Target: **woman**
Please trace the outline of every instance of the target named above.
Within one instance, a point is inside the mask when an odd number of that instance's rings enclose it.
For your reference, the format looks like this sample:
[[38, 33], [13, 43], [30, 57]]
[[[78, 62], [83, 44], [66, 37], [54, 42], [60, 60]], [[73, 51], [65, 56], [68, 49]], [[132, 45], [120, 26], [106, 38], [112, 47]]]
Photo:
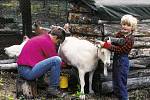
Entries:
[[58, 97], [64, 97], [65, 95], [65, 94], [59, 91], [58, 88], [60, 75], [61, 63], [62, 62], [60, 57], [57, 54], [56, 45], [64, 41], [65, 37], [65, 31], [62, 29], [58, 27], [54, 27], [49, 33], [51, 34], [44, 34], [37, 36], [34, 37], [27, 41], [27, 42], [24, 46], [17, 60], [18, 67], [18, 71], [20, 76], [27, 80], [33, 80], [40, 77], [44, 74], [48, 72], [50, 73], [49, 78], [48, 76], [49, 81], [48, 86], [49, 84], [48, 91], [48, 95], [50, 95]]

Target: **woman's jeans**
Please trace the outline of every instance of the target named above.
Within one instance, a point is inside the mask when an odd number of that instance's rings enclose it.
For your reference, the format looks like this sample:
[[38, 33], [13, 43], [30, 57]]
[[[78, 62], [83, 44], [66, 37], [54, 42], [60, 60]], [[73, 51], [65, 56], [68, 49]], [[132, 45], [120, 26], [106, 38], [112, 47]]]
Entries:
[[49, 82], [49, 87], [56, 88], [58, 87], [59, 83], [60, 74], [61, 58], [57, 56], [53, 56], [55, 57], [48, 58], [36, 64], [33, 68], [28, 66], [19, 65], [18, 68], [19, 75], [27, 80], [35, 80], [35, 79], [40, 77], [46, 73], [48, 72], [50, 75], [48, 77], [49, 81], [48, 84]]

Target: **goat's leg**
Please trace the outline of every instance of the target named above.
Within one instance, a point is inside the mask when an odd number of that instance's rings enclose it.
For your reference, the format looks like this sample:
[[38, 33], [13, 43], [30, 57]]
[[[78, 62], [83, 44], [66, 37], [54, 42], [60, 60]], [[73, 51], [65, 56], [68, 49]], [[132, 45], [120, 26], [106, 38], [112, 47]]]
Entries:
[[92, 72], [89, 72], [89, 93], [94, 93], [93, 89], [92, 88], [92, 82], [94, 71], [90, 71]]
[[104, 64], [104, 76], [107, 76], [108, 74], [107, 69], [107, 65]]
[[85, 99], [84, 89], [85, 83], [84, 79], [85, 73], [84, 71], [80, 70], [79, 71], [79, 76], [81, 88], [80, 94], [81, 92], [80, 99]]

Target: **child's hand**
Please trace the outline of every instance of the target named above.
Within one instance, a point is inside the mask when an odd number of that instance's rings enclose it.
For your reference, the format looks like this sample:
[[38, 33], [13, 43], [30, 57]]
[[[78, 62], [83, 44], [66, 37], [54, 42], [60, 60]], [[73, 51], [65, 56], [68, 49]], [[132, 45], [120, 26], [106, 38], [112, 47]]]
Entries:
[[95, 43], [98, 48], [103, 47], [104, 43], [103, 41], [96, 41]]
[[111, 46], [111, 41], [110, 36], [107, 41], [104, 42], [103, 47], [109, 49]]
[[110, 48], [111, 44], [110, 36], [107, 41], [96, 41], [96, 45], [99, 47], [100, 44], [100, 47], [107, 48], [107, 49]]
[[102, 47], [109, 49], [111, 46], [111, 42], [108, 41], [104, 42], [104, 43]]

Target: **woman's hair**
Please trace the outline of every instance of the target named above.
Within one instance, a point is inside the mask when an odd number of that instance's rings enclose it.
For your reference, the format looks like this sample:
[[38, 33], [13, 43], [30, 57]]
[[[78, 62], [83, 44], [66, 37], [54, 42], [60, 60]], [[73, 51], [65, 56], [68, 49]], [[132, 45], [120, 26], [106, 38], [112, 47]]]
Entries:
[[132, 27], [132, 30], [135, 31], [137, 26], [137, 22], [138, 22], [137, 18], [136, 18], [131, 15], [124, 15], [121, 19], [121, 25], [126, 24]]
[[66, 34], [63, 28], [61, 27], [52, 27], [51, 31], [49, 33], [54, 36], [54, 35], [57, 36], [58, 39], [62, 39], [61, 40], [62, 43], [65, 39]]

